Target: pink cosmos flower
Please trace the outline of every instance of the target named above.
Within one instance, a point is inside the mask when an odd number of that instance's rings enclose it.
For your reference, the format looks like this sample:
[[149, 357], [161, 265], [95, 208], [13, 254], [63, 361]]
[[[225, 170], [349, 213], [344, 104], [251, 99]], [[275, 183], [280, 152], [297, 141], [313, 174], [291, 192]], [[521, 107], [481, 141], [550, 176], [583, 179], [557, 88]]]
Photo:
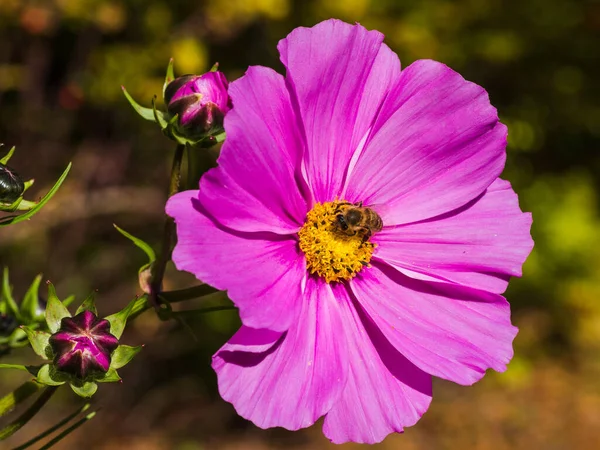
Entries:
[[[212, 359], [222, 397], [233, 404], [239, 414], [263, 428], [279, 426], [294, 430], [308, 426], [324, 415], [324, 433], [335, 443], [350, 441], [373, 443], [416, 423], [431, 403], [433, 375], [467, 386], [481, 379], [488, 368], [503, 371], [513, 355], [512, 342], [518, 330], [511, 325], [509, 305], [502, 296], [510, 276], [518, 276], [533, 244], [530, 234], [531, 216], [521, 211], [509, 183], [498, 178], [504, 167], [507, 131], [483, 88], [469, 82], [443, 64], [427, 60], [417, 61], [401, 71], [399, 59], [383, 42], [382, 33], [330, 19], [309, 29], [297, 28], [277, 46], [288, 74], [284, 77], [266, 67], [252, 67], [229, 87], [234, 107], [225, 118], [227, 137], [217, 167], [202, 177], [199, 191], [182, 192], [169, 200], [166, 212], [176, 219], [178, 240], [173, 256], [176, 266], [225, 291], [239, 308], [243, 326]], [[358, 207], [361, 221], [347, 214]]]

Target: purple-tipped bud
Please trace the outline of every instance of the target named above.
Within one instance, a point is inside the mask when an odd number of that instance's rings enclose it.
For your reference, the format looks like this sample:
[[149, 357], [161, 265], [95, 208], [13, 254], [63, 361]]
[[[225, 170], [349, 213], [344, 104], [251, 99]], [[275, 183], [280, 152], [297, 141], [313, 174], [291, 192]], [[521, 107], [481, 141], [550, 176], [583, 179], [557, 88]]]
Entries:
[[213, 130], [222, 128], [224, 116], [231, 108], [231, 102], [227, 92], [228, 82], [223, 73], [217, 71], [206, 73], [202, 75], [187, 75], [177, 78], [167, 85], [165, 92], [165, 102], [170, 115], [178, 114], [179, 124], [183, 127], [191, 130], [195, 133], [208, 133]]
[[0, 202], [6, 202], [11, 203], [18, 199], [23, 194], [25, 187], [25, 185], [21, 177], [12, 169], [0, 163]]
[[100, 319], [93, 313], [89, 311], [84, 311], [71, 318], [62, 318], [59, 331], [50, 337], [49, 342], [54, 354], [54, 365], [58, 370], [72, 375], [79, 378], [84, 379], [93, 374], [99, 374], [106, 373], [109, 369], [112, 353], [119, 345], [118, 339], [110, 333], [110, 323], [104, 319]]
[[15, 330], [18, 325], [17, 320], [12, 316], [0, 313], [0, 337], [4, 337], [8, 336]]

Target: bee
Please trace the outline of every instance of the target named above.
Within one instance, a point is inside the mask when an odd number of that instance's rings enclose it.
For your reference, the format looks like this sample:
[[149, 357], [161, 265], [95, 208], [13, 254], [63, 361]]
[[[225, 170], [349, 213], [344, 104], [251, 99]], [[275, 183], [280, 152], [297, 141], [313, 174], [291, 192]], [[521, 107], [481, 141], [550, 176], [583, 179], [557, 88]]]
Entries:
[[336, 214], [335, 221], [335, 225], [340, 231], [349, 236], [362, 235], [363, 242], [369, 239], [374, 232], [382, 231], [383, 223], [381, 217], [372, 209], [368, 207], [364, 207], [362, 202], [353, 203], [345, 202], [339, 205], [334, 212]]

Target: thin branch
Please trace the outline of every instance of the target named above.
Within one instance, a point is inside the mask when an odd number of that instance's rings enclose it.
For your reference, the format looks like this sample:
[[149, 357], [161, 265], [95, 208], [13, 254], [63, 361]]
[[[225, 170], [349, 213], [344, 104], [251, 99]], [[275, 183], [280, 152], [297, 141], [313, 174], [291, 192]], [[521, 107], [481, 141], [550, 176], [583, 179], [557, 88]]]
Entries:
[[0, 440], [4, 440], [13, 435], [38, 413], [41, 409], [50, 399], [57, 390], [58, 386], [48, 386], [28, 409], [19, 417], [0, 431]]
[[93, 418], [96, 415], [97, 411], [93, 411], [95, 412], [90, 413], [78, 421], [58, 435], [43, 446], [38, 450], [47, 450], [53, 446], [65, 437], [74, 431], [82, 425]]
[[[152, 266], [151, 274], [150, 295], [149, 301], [156, 309], [159, 304], [159, 300], [158, 296], [162, 287], [162, 283], [167, 263], [170, 260], [175, 232], [175, 225], [174, 221], [171, 217], [167, 216], [164, 227], [161, 249], [155, 262]], [[175, 151], [171, 173], [169, 191], [169, 197], [175, 194], [179, 191], [181, 180], [181, 167], [185, 146], [179, 144]]]
[[163, 292], [159, 294], [160, 298], [165, 300], [169, 303], [184, 301], [202, 297], [216, 293], [221, 291], [217, 289], [205, 284], [194, 286], [194, 287], [178, 290]]
[[14, 450], [23, 450], [29, 447], [52, 433], [60, 428], [65, 425], [78, 415], [83, 412], [89, 409], [90, 405], [91, 404], [87, 403], [60, 421], [56, 424], [28, 441], [13, 449]]
[[13, 410], [18, 404], [26, 400], [44, 386], [36, 381], [27, 381], [16, 389], [2, 398], [0, 401], [0, 417], [1, 417]]

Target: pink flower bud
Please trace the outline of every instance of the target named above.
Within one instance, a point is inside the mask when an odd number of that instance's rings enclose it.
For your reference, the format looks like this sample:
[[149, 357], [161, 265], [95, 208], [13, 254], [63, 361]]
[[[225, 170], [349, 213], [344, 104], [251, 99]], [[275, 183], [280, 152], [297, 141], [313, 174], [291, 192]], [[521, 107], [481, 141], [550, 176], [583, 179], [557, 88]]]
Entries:
[[110, 323], [104, 319], [100, 319], [90, 311], [84, 311], [71, 318], [67, 317], [62, 319], [59, 331], [52, 335], [49, 340], [50, 345], [54, 353], [54, 365], [60, 371], [70, 374], [79, 378], [84, 379], [93, 374], [106, 373], [109, 369], [112, 353], [118, 346], [118, 339], [110, 333]]
[[222, 72], [215, 71], [206, 73], [202, 75], [187, 75], [174, 79], [167, 87], [165, 93], [165, 100], [170, 115], [178, 115], [179, 124], [187, 129], [193, 129], [193, 133], [208, 133], [223, 126], [224, 115], [231, 109], [231, 103], [227, 92], [228, 82]]

